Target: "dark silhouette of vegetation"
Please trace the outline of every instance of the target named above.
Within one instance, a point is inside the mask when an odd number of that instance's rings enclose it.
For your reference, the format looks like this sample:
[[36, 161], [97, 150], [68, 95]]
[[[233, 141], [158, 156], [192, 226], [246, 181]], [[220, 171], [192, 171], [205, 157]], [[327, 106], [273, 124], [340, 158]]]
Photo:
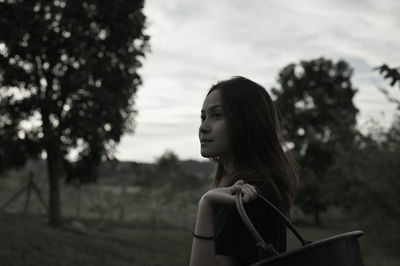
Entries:
[[185, 170], [182, 163], [176, 154], [171, 151], [167, 151], [155, 161], [154, 167], [145, 169], [141, 174], [135, 177], [137, 185], [142, 186], [146, 189], [150, 189], [163, 196], [162, 197], [164, 202], [169, 202], [178, 194], [184, 190], [191, 190], [198, 189], [208, 183], [211, 184], [212, 181], [203, 176], [199, 176], [194, 172]]
[[[379, 71], [384, 77], [386, 79], [390, 81], [390, 84], [393, 88], [397, 83], [400, 89], [400, 68], [392, 68], [385, 64], [382, 64], [382, 65], [374, 69]], [[381, 87], [377, 88], [383, 93], [390, 102], [397, 104], [397, 109], [400, 110], [400, 99], [397, 99], [394, 97], [392, 95], [386, 88]]]
[[358, 139], [354, 146], [342, 151], [332, 171], [338, 176], [344, 177], [335, 182], [332, 188], [336, 196], [341, 199], [341, 206], [347, 210], [351, 217], [359, 221], [361, 226], [367, 231], [374, 243], [392, 249], [397, 246], [400, 239], [399, 234], [394, 233], [400, 231], [400, 196], [398, 192], [400, 188], [400, 116], [393, 121], [392, 127], [387, 131], [378, 127]]
[[377, 71], [378, 69], [380, 73], [383, 74], [384, 78], [389, 79], [391, 79], [391, 81], [390, 85], [393, 86], [398, 82], [400, 87], [400, 68], [394, 68], [390, 67], [386, 64], [384, 64], [376, 68]]
[[[341, 185], [346, 193], [344, 196], [348, 201], [345, 207], [354, 213], [363, 226], [367, 228], [372, 235], [375, 242], [390, 249], [395, 252], [400, 240], [399, 234], [394, 233], [400, 231], [400, 196], [398, 192], [400, 188], [400, 116], [397, 112], [389, 129], [384, 129], [376, 124], [374, 128], [370, 129], [368, 134], [362, 137], [356, 146], [341, 157], [342, 164], [346, 167], [341, 167], [341, 171], [346, 171], [347, 181]], [[390, 86], [400, 88], [400, 68], [393, 68], [383, 63], [380, 67], [375, 68], [390, 82]], [[387, 88], [383, 88], [377, 88], [384, 93], [389, 101], [397, 104], [397, 109], [400, 110], [400, 100], [393, 97]]]
[[303, 210], [307, 213], [314, 213], [315, 224], [320, 224], [320, 213], [335, 202], [335, 197], [329, 197], [332, 180], [340, 177], [330, 175], [330, 169], [334, 164], [340, 148], [352, 145], [357, 132], [355, 127], [357, 110], [353, 103], [353, 98], [357, 90], [353, 88], [351, 78], [353, 70], [346, 62], [341, 60], [336, 63], [323, 58], [302, 62], [298, 64], [290, 64], [280, 71], [278, 81], [280, 87], [271, 89], [276, 98], [275, 103], [281, 115], [282, 126], [284, 137], [292, 142], [294, 153], [300, 166], [300, 175], [301, 187], [298, 197], [298, 202]]
[[[59, 226], [61, 222], [59, 180], [65, 175], [68, 181], [77, 180], [79, 184], [94, 181], [98, 175], [97, 168], [98, 163], [111, 155], [122, 134], [133, 131], [135, 111], [132, 107], [134, 103], [134, 96], [141, 83], [141, 79], [137, 71], [148, 48], [149, 35], [144, 34], [145, 20], [143, 9], [144, 1], [69, 1], [65, 0], [49, 1], [8, 1], [0, 2], [0, 114], [0, 170], [24, 165], [28, 158], [37, 158], [42, 154], [46, 155], [50, 190], [49, 205], [49, 225]], [[71, 163], [68, 159], [70, 152], [76, 152], [75, 162]]]
[[[384, 247], [396, 252], [395, 248], [400, 240], [399, 234], [393, 234], [400, 230], [400, 197], [398, 192], [400, 188], [399, 178], [400, 174], [400, 117], [397, 113], [389, 129], [385, 129], [376, 121], [365, 134], [358, 133], [352, 146], [341, 147], [334, 165], [330, 169], [332, 178], [331, 195], [338, 199], [336, 203], [345, 210], [350, 219], [356, 220], [366, 232], [371, 245]], [[391, 80], [391, 86], [395, 86], [399, 79], [396, 69], [389, 69], [385, 64], [381, 68], [385, 78]], [[393, 101], [388, 97], [388, 101]]]

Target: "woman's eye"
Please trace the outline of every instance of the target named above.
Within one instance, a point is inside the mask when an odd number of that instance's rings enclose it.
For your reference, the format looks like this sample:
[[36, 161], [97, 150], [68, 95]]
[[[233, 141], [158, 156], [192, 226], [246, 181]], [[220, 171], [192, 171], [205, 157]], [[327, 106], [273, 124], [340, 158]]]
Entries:
[[201, 117], [201, 121], [204, 121], [205, 120], [205, 116], [203, 114]]
[[223, 115], [221, 113], [213, 113], [213, 118], [219, 118]]

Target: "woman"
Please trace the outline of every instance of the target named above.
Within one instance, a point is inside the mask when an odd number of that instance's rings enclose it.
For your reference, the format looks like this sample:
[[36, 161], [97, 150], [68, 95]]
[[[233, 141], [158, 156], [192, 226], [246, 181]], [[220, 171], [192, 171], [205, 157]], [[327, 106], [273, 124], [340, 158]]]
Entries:
[[190, 266], [205, 265], [248, 265], [258, 260], [258, 252], [255, 242], [242, 221], [235, 207], [235, 193], [242, 193], [246, 211], [250, 219], [267, 243], [271, 243], [278, 252], [286, 251], [286, 230], [283, 224], [257, 196], [257, 192], [264, 196], [283, 212], [288, 215], [295, 196], [298, 181], [296, 164], [290, 155], [283, 150], [284, 141], [282, 136], [276, 111], [269, 95], [263, 87], [243, 77], [235, 77], [231, 79], [220, 82], [210, 88], [203, 105], [201, 112], [201, 125], [199, 129], [202, 156], [218, 161], [218, 165], [214, 181], [215, 188], [205, 193], [199, 201], [190, 262]]

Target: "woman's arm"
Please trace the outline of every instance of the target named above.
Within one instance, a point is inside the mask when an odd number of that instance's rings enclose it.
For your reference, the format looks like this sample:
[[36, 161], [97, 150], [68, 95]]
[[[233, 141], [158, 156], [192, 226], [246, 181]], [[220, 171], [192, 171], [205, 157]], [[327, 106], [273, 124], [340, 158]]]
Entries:
[[[192, 244], [192, 249], [190, 262], [190, 266], [205, 265], [213, 266], [217, 266], [216, 258], [215, 253], [215, 245], [214, 240], [201, 239], [194, 237]], [[213, 209], [209, 201], [205, 200], [204, 195], [199, 202], [198, 207], [196, 223], [194, 231], [195, 235], [206, 236], [214, 236], [213, 213]]]
[[[240, 180], [230, 187], [212, 189], [203, 195], [199, 202], [196, 223], [194, 233], [197, 235], [207, 237], [214, 236], [214, 225], [213, 221], [214, 209], [215, 205], [235, 205], [235, 196], [237, 192], [241, 191], [244, 193], [243, 198], [243, 202], [248, 202], [256, 197], [257, 193], [254, 187]], [[216, 266], [221, 265], [232, 266], [239, 265], [237, 261], [233, 258], [228, 256], [218, 256], [218, 263], [215, 251], [215, 244], [213, 240], [194, 237], [192, 244], [192, 249], [190, 262], [190, 266], [205, 266], [203, 265]]]

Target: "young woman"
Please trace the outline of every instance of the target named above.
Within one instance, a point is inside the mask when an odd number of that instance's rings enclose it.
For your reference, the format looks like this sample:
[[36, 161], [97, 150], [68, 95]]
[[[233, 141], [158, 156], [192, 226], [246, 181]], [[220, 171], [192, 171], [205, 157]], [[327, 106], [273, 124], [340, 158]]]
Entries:
[[205, 265], [211, 266], [218, 265], [248, 265], [258, 260], [258, 251], [255, 241], [242, 221], [235, 206], [235, 193], [242, 193], [246, 211], [250, 219], [266, 242], [272, 244], [279, 253], [286, 250], [286, 229], [282, 222], [274, 215], [267, 205], [257, 198], [257, 191], [270, 201], [284, 213], [288, 215], [294, 199], [298, 182], [296, 165], [289, 153], [284, 151], [284, 140], [282, 136], [277, 114], [272, 101], [266, 90], [258, 84], [242, 77], [235, 77], [228, 80], [222, 81], [211, 87], [203, 104], [201, 112], [201, 125], [199, 129], [199, 135], [202, 156], [215, 160], [218, 164], [214, 182], [215, 187], [204, 194], [199, 201], [190, 262], [190, 266]]

